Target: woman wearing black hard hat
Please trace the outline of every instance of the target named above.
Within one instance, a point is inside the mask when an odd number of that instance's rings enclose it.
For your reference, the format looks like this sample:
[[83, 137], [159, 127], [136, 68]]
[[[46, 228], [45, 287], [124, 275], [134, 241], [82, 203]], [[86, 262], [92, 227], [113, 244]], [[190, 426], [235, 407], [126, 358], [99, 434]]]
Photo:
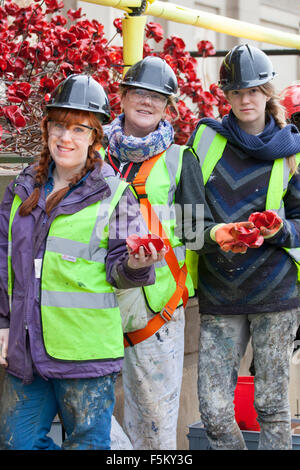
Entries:
[[174, 97], [177, 91], [177, 79], [171, 67], [162, 58], [151, 56], [139, 61], [128, 70], [120, 86], [122, 113], [110, 125], [103, 127], [109, 142], [107, 150], [108, 161], [120, 177], [131, 181], [137, 193], [151, 232], [162, 235], [167, 241], [169, 249], [164, 262], [157, 265], [154, 288], [133, 289], [119, 293], [118, 298], [123, 320], [126, 343], [123, 373], [124, 399], [124, 428], [129, 437], [134, 449], [176, 449], [176, 433], [184, 354], [184, 306], [189, 295], [194, 295], [190, 275], [184, 276], [185, 246], [192, 249], [202, 248], [204, 237], [209, 238], [210, 229], [215, 225], [204, 202], [201, 170], [195, 157], [190, 151], [173, 143], [174, 133], [172, 126], [165, 116], [167, 107], [174, 104]]
[[298, 281], [300, 234], [300, 177], [297, 170], [300, 148], [300, 136], [295, 126], [286, 124], [284, 110], [280, 105], [271, 82], [275, 75], [270, 58], [257, 48], [246, 44], [234, 47], [225, 57], [221, 66], [219, 86], [223, 89], [232, 109], [220, 122], [205, 118], [201, 120], [189, 142], [200, 159], [206, 191], [206, 199], [216, 222], [233, 222], [240, 219], [252, 221], [257, 229], [257, 238], [244, 244], [244, 254], [228, 254], [216, 246], [215, 251], [203, 249], [198, 262], [198, 293], [201, 317], [198, 388], [201, 418], [213, 449], [246, 449], [245, 442], [236, 421], [233, 402], [240, 362], [251, 334], [255, 372], [255, 407], [260, 427], [259, 449], [291, 449], [291, 429], [288, 397], [289, 367], [298, 320], [300, 303]]
[[18, 450], [52, 450], [60, 447], [47, 435], [57, 412], [63, 421], [66, 436], [61, 449], [97, 450], [110, 448], [111, 417], [114, 405], [114, 386], [117, 373], [121, 370], [124, 351], [121, 317], [113, 287], [126, 288], [154, 283], [155, 275], [152, 265], [154, 261], [162, 261], [164, 252], [157, 253], [154, 246], [150, 246], [151, 253], [146, 256], [142, 246], [136, 256], [127, 252], [126, 241], [133, 227], [142, 234], [148, 234], [136, 200], [127, 184], [115, 178], [109, 166], [103, 162], [97, 150], [101, 145], [103, 136], [102, 125], [109, 117], [108, 100], [101, 85], [87, 75], [72, 75], [59, 85], [48, 105], [42, 124], [43, 149], [36, 162], [25, 169], [7, 189], [0, 207], [0, 298], [0, 364], [6, 369], [0, 405], [0, 448]]

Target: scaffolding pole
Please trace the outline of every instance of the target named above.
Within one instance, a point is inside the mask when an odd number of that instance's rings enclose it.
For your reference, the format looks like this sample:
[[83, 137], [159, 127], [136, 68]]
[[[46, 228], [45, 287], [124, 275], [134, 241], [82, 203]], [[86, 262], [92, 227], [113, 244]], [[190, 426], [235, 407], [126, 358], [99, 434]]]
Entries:
[[[188, 24], [192, 26], [199, 27], [236, 37], [293, 48], [300, 49], [300, 36], [282, 31], [277, 30], [214, 14], [189, 8], [171, 3], [168, 3], [157, 0], [147, 0], [147, 6], [145, 11], [145, 15], [156, 17], [179, 23]], [[142, 0], [82, 0], [87, 2], [117, 8], [125, 11], [130, 14], [133, 10], [129, 7], [138, 8], [142, 5]]]
[[123, 31], [123, 58], [124, 64], [123, 74], [124, 76], [129, 67], [137, 62], [143, 58], [143, 54], [144, 32], [146, 21], [146, 16], [142, 15], [140, 16], [127, 16], [122, 19]]

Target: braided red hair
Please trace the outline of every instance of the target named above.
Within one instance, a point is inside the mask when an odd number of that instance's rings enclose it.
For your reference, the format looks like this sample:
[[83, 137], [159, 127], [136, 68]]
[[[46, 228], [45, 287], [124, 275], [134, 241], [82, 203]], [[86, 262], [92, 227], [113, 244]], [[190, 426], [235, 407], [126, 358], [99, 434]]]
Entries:
[[86, 111], [74, 110], [70, 109], [52, 108], [44, 118], [41, 125], [43, 146], [40, 157], [34, 164], [35, 176], [35, 185], [32, 194], [21, 204], [19, 213], [22, 217], [28, 215], [36, 206], [40, 197], [40, 187], [47, 181], [49, 165], [52, 160], [48, 146], [48, 129], [47, 125], [50, 120], [61, 122], [68, 127], [74, 124], [78, 124], [82, 119], [87, 119], [90, 126], [93, 127], [94, 140], [93, 144], [89, 147], [85, 165], [81, 172], [74, 176], [70, 181], [69, 185], [57, 191], [47, 199], [46, 206], [46, 211], [49, 216], [51, 211], [63, 198], [69, 190], [70, 186], [74, 186], [87, 172], [94, 169], [96, 161], [102, 166], [103, 162], [99, 157], [97, 150], [102, 146], [103, 132], [100, 122], [94, 113]]

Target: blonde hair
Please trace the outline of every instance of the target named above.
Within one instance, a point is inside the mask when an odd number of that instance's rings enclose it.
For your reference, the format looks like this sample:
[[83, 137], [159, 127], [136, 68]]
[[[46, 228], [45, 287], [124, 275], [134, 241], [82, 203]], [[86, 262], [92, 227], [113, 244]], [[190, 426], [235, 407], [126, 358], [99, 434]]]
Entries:
[[[266, 84], [258, 86], [261, 90], [269, 99], [266, 104], [266, 114], [272, 115], [276, 123], [280, 128], [284, 128], [287, 124], [285, 113], [285, 109], [280, 103], [280, 98], [276, 93], [274, 85], [270, 82], [267, 82]], [[287, 157], [287, 163], [291, 174], [298, 173], [297, 169], [298, 165], [294, 154], [291, 156]]]

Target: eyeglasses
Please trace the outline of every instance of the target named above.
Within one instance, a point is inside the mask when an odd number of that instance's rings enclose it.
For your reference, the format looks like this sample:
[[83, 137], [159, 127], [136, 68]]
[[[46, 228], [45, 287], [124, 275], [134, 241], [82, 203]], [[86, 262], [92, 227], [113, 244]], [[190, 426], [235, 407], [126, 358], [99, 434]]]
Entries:
[[62, 136], [64, 132], [68, 131], [69, 132], [72, 139], [78, 140], [82, 140], [86, 138], [94, 128], [91, 127], [84, 124], [77, 124], [66, 127], [62, 123], [55, 121], [49, 121], [49, 133], [58, 137]]
[[167, 101], [167, 97], [159, 93], [153, 92], [152, 92], [148, 90], [137, 88], [133, 88], [127, 91], [129, 93], [132, 100], [137, 103], [141, 102], [147, 98], [149, 98], [151, 101], [153, 105], [158, 105], [165, 104]]

